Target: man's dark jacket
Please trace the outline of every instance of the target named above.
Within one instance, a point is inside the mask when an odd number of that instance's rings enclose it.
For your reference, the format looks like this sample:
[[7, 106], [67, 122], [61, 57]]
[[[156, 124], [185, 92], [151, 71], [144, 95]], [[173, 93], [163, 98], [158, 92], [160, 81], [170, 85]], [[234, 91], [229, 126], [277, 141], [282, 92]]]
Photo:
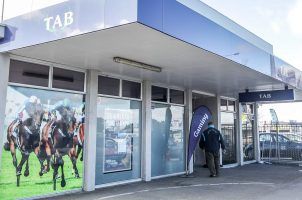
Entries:
[[206, 152], [210, 152], [214, 153], [219, 151], [220, 147], [225, 150], [225, 146], [223, 138], [220, 132], [220, 131], [215, 128], [211, 127], [210, 127], [204, 131], [201, 135], [199, 145], [201, 149], [205, 149]]

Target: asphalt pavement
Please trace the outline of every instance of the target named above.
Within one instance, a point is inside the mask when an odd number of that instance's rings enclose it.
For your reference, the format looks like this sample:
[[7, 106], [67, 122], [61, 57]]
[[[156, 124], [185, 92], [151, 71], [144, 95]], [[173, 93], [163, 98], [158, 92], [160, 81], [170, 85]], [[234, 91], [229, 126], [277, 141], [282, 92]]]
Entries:
[[65, 200], [78, 200], [82, 199], [93, 200], [167, 200], [185, 200], [189, 199], [196, 200], [198, 199], [203, 200], [277, 200], [302, 200], [302, 172], [302, 168], [297, 166], [270, 165], [266, 164], [251, 164], [244, 166], [226, 169], [222, 169], [219, 177], [210, 178], [208, 170], [204, 168], [198, 168], [193, 174], [194, 178], [184, 178], [180, 176], [154, 180], [150, 182], [141, 182], [99, 189], [92, 192], [80, 192], [49, 198], [46, 199]]

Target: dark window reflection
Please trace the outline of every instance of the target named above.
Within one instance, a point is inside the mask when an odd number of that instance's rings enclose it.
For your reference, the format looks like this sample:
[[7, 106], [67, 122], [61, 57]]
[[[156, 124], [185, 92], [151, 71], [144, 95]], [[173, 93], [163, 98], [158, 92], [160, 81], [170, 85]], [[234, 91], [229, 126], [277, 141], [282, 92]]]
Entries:
[[152, 101], [168, 102], [167, 101], [167, 88], [158, 87], [156, 86], [152, 86]]
[[228, 111], [236, 112], [234, 111], [236, 111], [235, 108], [235, 101], [233, 101], [229, 100], [228, 103]]
[[244, 104], [242, 105], [243, 109], [243, 112], [249, 114], [253, 114], [253, 104]]
[[124, 97], [140, 99], [141, 97], [141, 83], [134, 82], [130, 81], [123, 80], [122, 83], [122, 96]]
[[227, 100], [223, 99], [221, 99], [221, 105], [220, 109], [223, 110], [227, 110]]
[[184, 91], [177, 90], [171, 89], [170, 90], [170, 103], [180, 104], [184, 104]]
[[24, 62], [22, 61], [12, 60], [10, 61], [9, 82], [25, 84], [32, 85], [47, 87], [48, 87], [49, 79], [49, 66]]
[[71, 90], [78, 91], [84, 91], [85, 79], [85, 74], [86, 73], [69, 70], [58, 68], [53, 68], [53, 80], [52, 87], [55, 88]]
[[100, 94], [116, 96], [119, 96], [120, 86], [120, 80], [118, 79], [102, 76], [99, 76], [98, 81], [98, 93]]

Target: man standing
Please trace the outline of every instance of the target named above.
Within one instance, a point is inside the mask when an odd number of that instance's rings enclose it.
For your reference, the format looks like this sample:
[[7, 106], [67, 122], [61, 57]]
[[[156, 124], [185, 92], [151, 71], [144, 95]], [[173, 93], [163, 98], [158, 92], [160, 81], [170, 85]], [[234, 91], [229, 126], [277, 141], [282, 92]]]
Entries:
[[201, 149], [205, 149], [206, 161], [207, 164], [210, 171], [210, 177], [215, 177], [219, 175], [220, 158], [220, 146], [225, 151], [225, 147], [224, 142], [222, 136], [219, 130], [215, 128], [212, 122], [208, 122], [208, 127], [201, 135], [200, 141], [199, 145]]

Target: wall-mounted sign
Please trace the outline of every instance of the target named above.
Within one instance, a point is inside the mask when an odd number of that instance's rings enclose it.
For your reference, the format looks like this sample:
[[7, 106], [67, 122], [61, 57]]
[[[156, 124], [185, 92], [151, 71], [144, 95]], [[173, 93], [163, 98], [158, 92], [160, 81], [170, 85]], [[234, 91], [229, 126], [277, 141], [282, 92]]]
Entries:
[[54, 32], [54, 31], [62, 29], [70, 25], [74, 22], [74, 17], [73, 19], [74, 13], [71, 11], [67, 12], [66, 12], [62, 15], [51, 16], [46, 18], [44, 18], [44, 20], [46, 28], [47, 31]]
[[278, 101], [283, 101], [294, 100], [294, 93], [293, 89], [286, 89], [288, 90], [283, 90], [265, 91], [251, 92], [239, 93], [239, 102], [253, 102]]

